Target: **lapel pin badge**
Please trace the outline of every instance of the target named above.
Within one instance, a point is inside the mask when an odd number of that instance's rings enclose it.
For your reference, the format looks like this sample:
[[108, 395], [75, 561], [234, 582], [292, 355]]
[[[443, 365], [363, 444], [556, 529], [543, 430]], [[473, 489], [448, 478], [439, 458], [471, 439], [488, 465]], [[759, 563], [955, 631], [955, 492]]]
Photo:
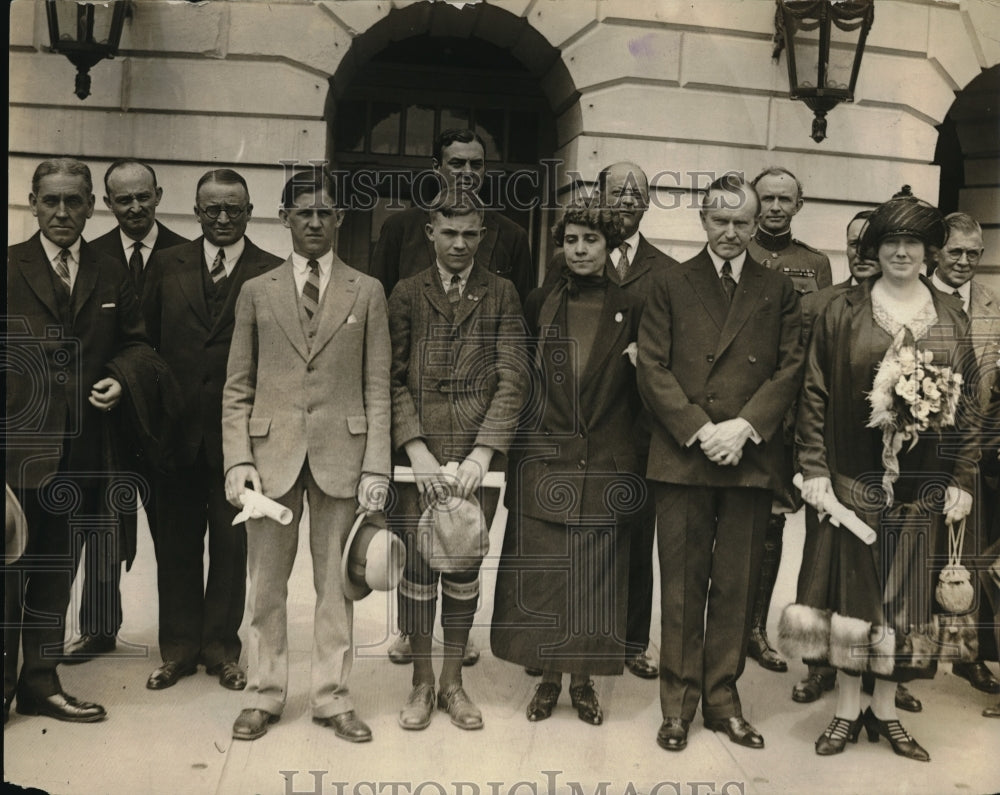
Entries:
[[623, 320], [623, 316], [622, 312], [618, 311], [615, 315], [614, 319], [616, 323], [621, 323]]

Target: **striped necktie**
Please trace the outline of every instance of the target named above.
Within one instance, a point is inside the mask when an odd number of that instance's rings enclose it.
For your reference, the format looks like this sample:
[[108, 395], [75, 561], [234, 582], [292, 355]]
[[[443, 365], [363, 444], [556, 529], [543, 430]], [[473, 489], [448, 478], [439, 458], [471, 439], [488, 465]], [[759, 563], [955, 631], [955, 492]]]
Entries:
[[226, 278], [225, 261], [225, 253], [223, 248], [220, 248], [213, 262], [210, 273], [214, 285], [218, 285], [222, 280]]
[[319, 299], [320, 295], [319, 290], [320, 283], [319, 264], [316, 260], [310, 259], [307, 264], [309, 270], [306, 281], [302, 289], [301, 302], [307, 317], [311, 320], [318, 310]]
[[55, 271], [66, 288], [67, 292], [71, 292], [72, 287], [70, 274], [68, 264], [70, 253], [68, 249], [62, 248], [57, 256], [55, 263]]
[[952, 291], [952, 295], [958, 299], [963, 317], [968, 320], [968, 314], [965, 309], [964, 300], [963, 296], [958, 289]]
[[627, 276], [630, 266], [628, 255], [629, 243], [625, 242], [619, 247], [620, 257], [616, 269], [619, 278], [619, 282], [623, 282]]

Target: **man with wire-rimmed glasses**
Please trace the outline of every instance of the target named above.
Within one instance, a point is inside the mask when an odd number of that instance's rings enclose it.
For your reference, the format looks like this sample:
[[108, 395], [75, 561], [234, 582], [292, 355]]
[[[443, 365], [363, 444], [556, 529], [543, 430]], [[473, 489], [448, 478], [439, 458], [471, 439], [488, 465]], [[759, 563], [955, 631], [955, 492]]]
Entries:
[[[156, 520], [154, 538], [158, 573], [160, 666], [147, 679], [146, 687], [157, 691], [173, 686], [181, 678], [195, 672], [199, 663], [227, 689], [243, 690], [247, 676], [239, 664], [241, 643], [237, 633], [244, 614], [247, 548], [245, 524], [231, 525], [237, 511], [225, 499], [221, 431], [221, 405], [237, 298], [244, 282], [281, 264], [281, 259], [258, 248], [244, 235], [253, 210], [245, 178], [231, 169], [215, 169], [204, 174], [197, 184], [194, 211], [202, 227], [202, 238], [153, 254], [144, 285], [143, 308], [152, 343], [168, 363], [180, 386], [184, 402], [175, 434], [171, 470], [154, 478]], [[206, 524], [209, 538], [209, 569], [206, 583], [203, 572], [203, 553]]]

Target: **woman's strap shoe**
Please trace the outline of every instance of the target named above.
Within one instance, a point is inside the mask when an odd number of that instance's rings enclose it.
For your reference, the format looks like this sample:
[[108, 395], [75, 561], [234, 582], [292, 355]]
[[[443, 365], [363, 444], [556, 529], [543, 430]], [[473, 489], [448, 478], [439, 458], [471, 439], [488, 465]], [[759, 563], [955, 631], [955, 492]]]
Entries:
[[544, 720], [550, 717], [561, 692], [561, 686], [551, 682], [543, 682], [536, 686], [534, 694], [527, 707], [526, 714], [529, 721], [535, 722]]
[[886, 737], [895, 753], [901, 756], [919, 761], [930, 761], [929, 755], [902, 726], [898, 720], [883, 721], [876, 717], [870, 707], [865, 712], [863, 718], [869, 742], [877, 743], [880, 735]]
[[859, 711], [858, 717], [853, 721], [838, 717], [834, 717], [826, 729], [817, 740], [815, 746], [817, 755], [834, 755], [842, 752], [848, 741], [856, 743], [862, 727], [863, 717]]

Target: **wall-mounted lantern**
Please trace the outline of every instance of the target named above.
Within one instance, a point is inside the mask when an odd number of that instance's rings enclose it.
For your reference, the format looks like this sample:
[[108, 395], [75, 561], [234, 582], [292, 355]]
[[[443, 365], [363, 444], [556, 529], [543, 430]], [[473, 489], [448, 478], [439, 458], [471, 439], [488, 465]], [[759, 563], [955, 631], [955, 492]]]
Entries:
[[51, 50], [66, 56], [77, 68], [75, 94], [82, 100], [90, 95], [91, 78], [88, 71], [102, 60], [113, 58], [117, 53], [126, 17], [130, 15], [129, 0], [108, 0], [104, 2], [77, 2], [73, 0], [45, 0]]

